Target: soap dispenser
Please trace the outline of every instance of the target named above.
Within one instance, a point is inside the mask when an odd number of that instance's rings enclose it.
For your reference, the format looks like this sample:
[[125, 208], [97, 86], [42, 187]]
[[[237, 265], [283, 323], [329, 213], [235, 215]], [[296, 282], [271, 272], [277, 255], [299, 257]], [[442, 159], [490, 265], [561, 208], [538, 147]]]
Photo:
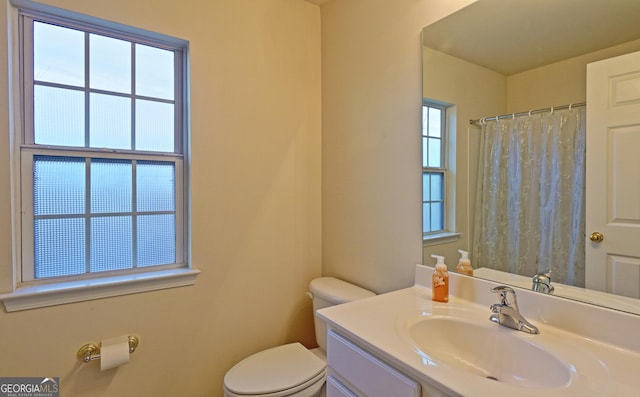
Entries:
[[435, 255], [430, 255], [436, 259], [436, 264], [434, 272], [432, 276], [432, 297], [433, 301], [442, 302], [448, 302], [449, 288], [449, 276], [447, 267], [444, 261], [444, 257]]
[[468, 256], [469, 252], [462, 250], [458, 250], [458, 251], [461, 255], [461, 257], [457, 266], [455, 270], [456, 270], [457, 273], [473, 276], [473, 269], [471, 265], [471, 263]]

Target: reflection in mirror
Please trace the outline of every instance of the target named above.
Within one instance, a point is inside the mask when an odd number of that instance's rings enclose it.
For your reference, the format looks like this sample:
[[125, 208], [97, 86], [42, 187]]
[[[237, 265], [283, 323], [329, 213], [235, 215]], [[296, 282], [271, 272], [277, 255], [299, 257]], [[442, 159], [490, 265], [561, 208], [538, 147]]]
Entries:
[[585, 231], [584, 191], [585, 168], [585, 107], [581, 106], [520, 116], [514, 115], [507, 118], [480, 122], [479, 164], [484, 164], [478, 170], [472, 254], [476, 264], [492, 264], [494, 269], [526, 276], [548, 273], [553, 282], [581, 287], [585, 285], [584, 237]]
[[[480, 0], [423, 29], [423, 103], [439, 103], [445, 111], [456, 110], [444, 117], [448, 122], [442, 147], [454, 147], [448, 165], [456, 174], [454, 201], [442, 203], [443, 232], [460, 235], [456, 242], [448, 243], [433, 239], [426, 227], [433, 224], [433, 212], [423, 212], [424, 263], [430, 265], [430, 254], [445, 255], [451, 270], [459, 248], [470, 251], [475, 276], [534, 290], [533, 277], [537, 274], [550, 278], [554, 291], [539, 284], [537, 290], [640, 314], [640, 260], [631, 262], [624, 290], [588, 282], [590, 265], [585, 267], [585, 233], [592, 233], [585, 229], [585, 179], [589, 184], [585, 166], [586, 114], [588, 110], [586, 84], [587, 64], [640, 50], [640, 4], [637, 0], [603, 1], [584, 0], [515, 2], [510, 0]], [[635, 272], [637, 281], [630, 287], [627, 279]]]

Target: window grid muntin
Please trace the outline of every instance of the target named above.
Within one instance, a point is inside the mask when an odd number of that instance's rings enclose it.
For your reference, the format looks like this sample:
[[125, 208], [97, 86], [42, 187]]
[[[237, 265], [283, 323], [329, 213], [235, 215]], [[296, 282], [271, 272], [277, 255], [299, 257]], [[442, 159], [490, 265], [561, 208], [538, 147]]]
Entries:
[[[176, 242], [174, 251], [176, 264], [182, 261], [182, 257], [179, 252], [179, 247], [182, 247], [181, 234], [183, 229], [178, 205], [180, 201], [177, 195], [182, 187], [182, 183], [179, 177], [182, 166], [178, 163], [165, 158], [147, 158], [143, 156], [134, 160], [120, 156], [109, 155], [102, 157], [96, 157], [94, 152], [91, 157], [76, 156], [70, 155], [68, 151], [54, 155], [45, 150], [38, 150], [44, 154], [30, 153], [32, 167], [31, 174], [32, 176], [36, 159], [54, 158], [65, 159], [75, 158], [85, 161], [85, 176], [84, 213], [45, 214], [41, 215], [30, 214], [34, 225], [41, 220], [47, 220], [84, 219], [84, 274], [98, 274], [90, 270], [93, 264], [91, 243], [93, 236], [92, 222], [96, 218], [131, 217], [131, 243], [130, 247], [132, 254], [131, 265], [125, 268], [130, 270], [142, 267], [150, 267], [147, 263], [139, 267], [137, 255], [137, 222], [140, 217], [155, 215], [170, 215], [175, 217], [175, 226], [174, 235]], [[132, 167], [132, 177], [131, 182], [132, 196], [131, 211], [109, 212], [93, 212], [91, 198], [91, 168], [92, 160], [102, 160], [107, 159], [117, 162], [131, 161]], [[136, 204], [137, 196], [137, 183], [136, 172], [138, 163], [153, 165], [173, 165], [175, 182], [174, 197], [174, 210], [151, 210], [139, 211]], [[39, 269], [34, 257], [34, 268], [33, 279], [38, 279]], [[76, 273], [57, 276], [51, 276], [47, 278], [72, 276], [82, 273]]]
[[[136, 133], [135, 124], [136, 116], [135, 100], [144, 100], [161, 103], [172, 104], [174, 111], [174, 153], [180, 153], [182, 149], [181, 140], [178, 133], [182, 125], [179, 106], [181, 106], [179, 101], [181, 89], [181, 81], [178, 77], [182, 75], [182, 63], [178, 61], [182, 56], [182, 52], [174, 49], [167, 49], [160, 46], [129, 37], [118, 37], [112, 34], [108, 34], [87, 30], [84, 35], [84, 87], [45, 81], [38, 81], [33, 78], [34, 45], [29, 45], [30, 51], [24, 51], [29, 52], [31, 61], [30, 66], [25, 63], [25, 75], [29, 77], [26, 88], [32, 87], [30, 96], [25, 96], [26, 101], [33, 97], [33, 91], [35, 87], [41, 85], [76, 91], [83, 91], [85, 95], [85, 112], [85, 138], [84, 147], [91, 147], [90, 136], [90, 121], [91, 117], [90, 108], [90, 97], [92, 93], [130, 98], [131, 114], [131, 150], [136, 150], [135, 141]], [[91, 88], [90, 75], [90, 34], [94, 34], [129, 41], [131, 45], [131, 94], [121, 92]], [[174, 100], [145, 96], [137, 96], [135, 88], [136, 77], [135, 62], [135, 50], [136, 44], [152, 47], [156, 47], [173, 53], [174, 59]], [[69, 23], [48, 21], [44, 18], [27, 19], [31, 24], [40, 23], [51, 24], [74, 30], [79, 28]], [[30, 129], [25, 129], [26, 136], [24, 141], [28, 144], [36, 144], [34, 134], [35, 130], [33, 124]], [[28, 109], [33, 109], [32, 100], [24, 105]], [[32, 44], [35, 38], [31, 34], [30, 39]], [[25, 39], [25, 44], [30, 43]]]
[[[432, 102], [424, 101], [422, 111], [422, 155], [423, 177], [423, 236], [445, 232], [448, 226], [446, 213], [447, 209], [447, 176], [446, 141], [447, 137], [446, 112], [446, 106]], [[436, 175], [441, 176], [442, 180], [440, 188], [440, 197], [436, 199], [431, 193], [431, 178]], [[435, 152], [429, 150], [431, 145], [435, 142], [438, 142], [439, 147], [437, 152], [439, 156], [438, 161], [434, 161], [429, 157]], [[439, 208], [439, 213], [438, 222], [442, 227], [435, 229], [432, 227], [434, 222], [433, 211], [434, 208]], [[432, 118], [434, 116], [439, 118], [435, 124]], [[434, 129], [430, 127], [437, 124], [440, 128]], [[435, 162], [437, 166], [431, 166]], [[429, 183], [424, 182], [428, 179]]]
[[[184, 41], [167, 36], [160, 35], [154, 33], [152, 38], [148, 35], [142, 35], [138, 29], [122, 26], [117, 30], [80, 21], [70, 21], [53, 15], [45, 14], [34, 11], [22, 11], [19, 20], [19, 26], [22, 33], [20, 40], [23, 62], [21, 66], [20, 80], [23, 88], [23, 97], [22, 142], [26, 145], [34, 145], [33, 106], [33, 52], [26, 49], [32, 48], [33, 38], [33, 31], [27, 27], [35, 20], [67, 27], [71, 29], [82, 29], [89, 33], [94, 33], [130, 41], [139, 44], [156, 47], [174, 52], [174, 69], [176, 78], [174, 80], [175, 90], [174, 100], [170, 101], [160, 98], [155, 98], [139, 95], [137, 99], [148, 100], [174, 104], [174, 124], [176, 132], [186, 129], [186, 121], [183, 117], [184, 111], [183, 92], [187, 82], [186, 71], [186, 49]], [[187, 134], [176, 133], [174, 140], [174, 153], [185, 153]], [[79, 87], [42, 82], [38, 84], [68, 89], [74, 89], [84, 91], [84, 87]], [[92, 92], [114, 95], [118, 95], [122, 93], [94, 89]], [[132, 77], [132, 84], [135, 84], [135, 68]], [[30, 95], [25, 95], [30, 88]], [[133, 124], [136, 118], [131, 118]], [[159, 40], [157, 36], [163, 36]], [[134, 100], [132, 106], [136, 106]], [[131, 59], [135, 62], [135, 57]]]
[[[33, 144], [33, 53], [25, 50], [25, 43], [33, 43], [32, 32], [27, 28], [34, 19], [71, 28], [79, 28], [88, 32], [128, 40], [141, 44], [172, 51], [174, 62], [174, 101], [140, 96], [137, 98], [162, 102], [171, 102], [174, 106], [174, 153], [109, 150], [105, 153], [101, 148], [84, 148], [57, 146], [46, 146], [45, 154], [56, 153], [67, 156], [69, 152], [83, 153], [89, 156], [101, 155], [126, 158], [131, 158], [141, 155], [161, 161], [169, 159], [174, 162], [176, 179], [175, 189], [176, 201], [175, 211], [176, 263], [171, 265], [153, 267], [157, 269], [181, 267], [186, 265], [187, 252], [185, 244], [188, 232], [187, 208], [183, 206], [189, 193], [185, 182], [188, 178], [187, 167], [183, 166], [183, 153], [188, 137], [186, 133], [187, 125], [182, 113], [187, 111], [183, 98], [188, 79], [185, 73], [186, 67], [186, 41], [109, 22], [99, 26], [93, 24], [94, 18], [85, 18], [70, 20], [54, 14], [49, 14], [48, 11], [21, 10], [18, 19], [21, 60], [19, 76], [23, 101], [21, 123], [21, 177], [22, 182], [21, 201], [24, 207], [33, 208], [32, 189], [24, 187], [32, 185], [32, 156], [43, 148]], [[23, 246], [28, 248], [21, 253], [21, 265], [22, 282], [33, 280], [33, 267], [23, 265], [33, 263], [33, 253], [29, 254], [29, 247], [33, 248], [33, 213], [29, 222], [24, 222], [24, 211], [21, 225]], [[127, 274], [131, 271], [122, 271], [115, 274]], [[71, 280], [86, 278], [82, 277], [67, 278]], [[27, 88], [32, 87], [30, 96]], [[105, 90], [92, 90], [97, 93]], [[106, 91], [111, 95], [119, 94]]]

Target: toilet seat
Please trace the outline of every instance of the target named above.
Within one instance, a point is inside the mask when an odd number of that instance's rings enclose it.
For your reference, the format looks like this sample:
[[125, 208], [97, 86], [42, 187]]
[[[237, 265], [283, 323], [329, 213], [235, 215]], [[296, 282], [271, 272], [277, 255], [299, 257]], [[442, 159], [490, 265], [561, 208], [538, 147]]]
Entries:
[[299, 343], [291, 343], [262, 351], [248, 357], [241, 361], [228, 371], [224, 378], [224, 384], [225, 392], [230, 396], [263, 396], [276, 397], [287, 396], [309, 387], [315, 383], [324, 381], [326, 370], [326, 364], [314, 354]]

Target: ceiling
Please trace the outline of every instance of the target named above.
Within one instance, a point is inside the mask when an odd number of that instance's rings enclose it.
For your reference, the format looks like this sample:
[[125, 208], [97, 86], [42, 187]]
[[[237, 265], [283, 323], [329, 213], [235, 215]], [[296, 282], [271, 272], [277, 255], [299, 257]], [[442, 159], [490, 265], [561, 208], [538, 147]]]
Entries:
[[640, 0], [480, 0], [423, 29], [423, 45], [430, 47], [504, 74], [509, 75], [640, 38]]

